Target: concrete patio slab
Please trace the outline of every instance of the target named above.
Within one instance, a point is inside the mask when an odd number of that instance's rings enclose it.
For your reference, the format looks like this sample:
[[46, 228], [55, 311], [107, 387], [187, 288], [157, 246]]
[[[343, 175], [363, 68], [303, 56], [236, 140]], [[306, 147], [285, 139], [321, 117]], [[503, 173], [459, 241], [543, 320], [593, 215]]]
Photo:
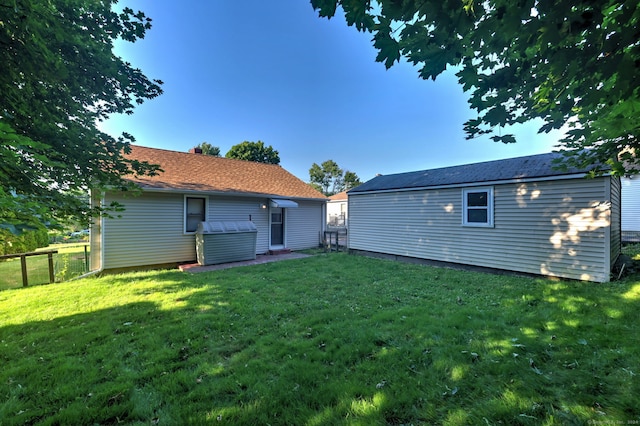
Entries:
[[305, 258], [311, 256], [311, 255], [299, 253], [291, 252], [289, 253], [266, 255], [257, 255], [256, 259], [252, 260], [226, 263], [222, 264], [208, 265], [203, 266], [196, 263], [179, 265], [179, 269], [184, 272], [196, 273], [212, 271], [259, 264], [295, 259]]

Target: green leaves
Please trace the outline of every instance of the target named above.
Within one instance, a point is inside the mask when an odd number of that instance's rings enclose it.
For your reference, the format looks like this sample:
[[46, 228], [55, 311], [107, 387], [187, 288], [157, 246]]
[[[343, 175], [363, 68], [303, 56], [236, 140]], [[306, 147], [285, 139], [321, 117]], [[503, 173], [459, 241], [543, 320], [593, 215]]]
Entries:
[[495, 142], [500, 142], [506, 144], [515, 143], [516, 141], [515, 136], [511, 134], [506, 134], [508, 135], [495, 135], [490, 138]]
[[374, 18], [368, 13], [373, 9], [370, 5], [370, 1], [363, 2], [357, 1], [353, 1], [351, 2], [346, 2], [342, 4], [344, 10], [347, 23], [350, 26], [355, 26], [360, 31], [372, 31], [374, 26]]
[[245, 141], [232, 147], [225, 155], [226, 158], [233, 158], [241, 160], [270, 164], [279, 164], [280, 162], [278, 151], [274, 150], [272, 146], [265, 146], [262, 141], [253, 142]]
[[195, 146], [194, 148], [199, 148], [202, 152], [203, 155], [208, 155], [212, 156], [219, 157], [221, 156], [220, 152], [220, 148], [216, 146], [214, 146], [207, 142], [203, 142]]
[[[640, 3], [617, 0], [607, 0], [596, 5], [591, 2], [570, 2], [559, 0], [522, 0], [516, 3], [506, 0], [473, 1], [445, 1], [381, 0], [371, 9], [368, 0], [313, 0], [312, 4], [334, 14], [340, 5], [345, 10], [360, 11], [349, 16], [350, 24], [370, 28], [368, 23], [373, 19], [373, 44], [378, 51], [377, 60], [388, 68], [404, 57], [420, 69], [419, 74], [422, 79], [435, 79], [450, 65], [463, 65], [456, 75], [464, 90], [469, 93], [470, 106], [477, 111], [478, 117], [467, 121], [464, 128], [468, 139], [493, 132], [507, 125], [538, 119], [542, 121], [540, 132], [563, 128], [576, 119], [579, 129], [567, 133], [560, 146], [571, 153], [587, 147], [592, 150], [588, 162], [619, 164], [618, 158], [626, 151], [640, 149], [640, 130], [637, 119], [640, 96], [640, 46], [637, 42], [640, 22]], [[640, 159], [634, 157], [625, 160], [623, 169], [614, 167], [615, 174], [640, 170]], [[496, 135], [492, 140], [513, 143], [512, 136]]]
[[[63, 2], [36, 2], [28, 0], [16, 0], [10, 5], [0, 6], [0, 135], [0, 223], [14, 224], [18, 221], [48, 223], [71, 216], [87, 221], [90, 214], [96, 213], [79, 194], [88, 192], [89, 188], [126, 187], [128, 183], [121, 178], [128, 173], [155, 173], [157, 167], [129, 162], [122, 155], [134, 138], [124, 134], [117, 139], [98, 130], [95, 124], [113, 113], [131, 113], [135, 106], [162, 93], [159, 80], [152, 80], [112, 53], [113, 43], [118, 37], [132, 42], [143, 37], [151, 22], [143, 13], [126, 7], [119, 15], [111, 11], [112, 1], [95, 2], [84, 0], [70, 0]], [[9, 208], [16, 209], [15, 218], [8, 213]]]
[[497, 105], [487, 110], [483, 116], [483, 121], [491, 126], [495, 126], [499, 125], [508, 121], [509, 115], [506, 110], [502, 105]]
[[361, 181], [355, 172], [345, 171], [333, 160], [326, 160], [319, 165], [314, 162], [309, 170], [310, 180], [310, 184], [327, 196], [333, 195], [342, 191], [351, 189], [361, 184]]
[[374, 45], [379, 51], [376, 58], [376, 61], [384, 63], [387, 69], [394, 65], [395, 62], [399, 61], [401, 55], [400, 54], [399, 43], [387, 33], [378, 32], [374, 37]]
[[325, 17], [330, 18], [334, 16], [338, 5], [336, 1], [330, 0], [311, 0], [312, 7], [318, 11], [320, 17]]

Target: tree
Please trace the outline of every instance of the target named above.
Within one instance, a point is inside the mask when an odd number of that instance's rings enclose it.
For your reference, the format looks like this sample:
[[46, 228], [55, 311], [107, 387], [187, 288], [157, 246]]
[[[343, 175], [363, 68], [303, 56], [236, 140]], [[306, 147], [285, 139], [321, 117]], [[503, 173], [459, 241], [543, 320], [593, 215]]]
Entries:
[[242, 143], [232, 146], [230, 150], [226, 153], [225, 157], [248, 161], [258, 162], [262, 163], [279, 165], [280, 161], [277, 149], [275, 151], [272, 146], [265, 146], [262, 141], [253, 142], [247, 141], [242, 142]]
[[122, 177], [132, 174], [141, 175], [156, 173], [157, 166], [126, 159], [133, 137], [125, 133], [116, 138], [99, 131], [96, 124], [114, 113], [131, 114], [135, 106], [162, 93], [160, 80], [151, 81], [137, 69], [112, 53], [114, 41], [119, 38], [131, 42], [143, 38], [152, 22], [142, 13], [126, 8], [118, 14], [110, 9], [115, 0], [96, 2], [87, 0], [47, 1], [17, 0], [0, 4], [0, 226], [14, 233], [71, 217], [79, 218], [86, 223], [91, 215], [117, 207], [92, 207], [79, 195], [86, 194], [90, 187], [99, 189], [108, 187], [127, 191], [135, 188]]
[[220, 152], [220, 148], [216, 146], [212, 146], [212, 145], [206, 142], [202, 142], [194, 147], [194, 148], [198, 148], [202, 150], [202, 154], [207, 155], [218, 157], [222, 156], [221, 155]]
[[28, 230], [18, 235], [12, 233], [5, 229], [0, 229], [0, 255], [12, 254], [30, 252], [35, 251], [37, 248], [49, 246], [49, 238], [48, 231], [43, 228], [35, 230]]
[[332, 160], [327, 160], [320, 164], [314, 163], [309, 170], [310, 180], [310, 184], [325, 195], [329, 196], [354, 187], [361, 183], [358, 177], [354, 172], [346, 171], [340, 168], [336, 162]]
[[349, 190], [356, 187], [362, 183], [356, 173], [349, 171], [345, 171], [344, 177], [343, 182], [344, 180], [344, 186], [343, 190]]
[[640, 23], [640, 3], [636, 1], [608, 0], [603, 1], [551, 0], [450, 0], [311, 0], [312, 6], [324, 17], [333, 17], [338, 6], [342, 6], [348, 25], [373, 33], [373, 44], [378, 51], [377, 60], [389, 68], [403, 57], [409, 62], [420, 67], [419, 74], [422, 79], [435, 79], [450, 66], [458, 69], [456, 75], [464, 90], [470, 92], [469, 104], [479, 115], [467, 121], [464, 128], [468, 139], [490, 133], [494, 142], [513, 143], [517, 139], [503, 127], [538, 119], [542, 121], [539, 133], [568, 126], [569, 130], [560, 142], [561, 149], [566, 152], [566, 164], [582, 166], [608, 164], [616, 174], [640, 172], [640, 127], [637, 117], [640, 110], [640, 46], [638, 42]]
[[327, 196], [337, 193], [337, 188], [341, 187], [343, 170], [339, 168], [338, 164], [332, 160], [327, 160], [320, 165], [313, 163], [309, 171], [311, 185]]

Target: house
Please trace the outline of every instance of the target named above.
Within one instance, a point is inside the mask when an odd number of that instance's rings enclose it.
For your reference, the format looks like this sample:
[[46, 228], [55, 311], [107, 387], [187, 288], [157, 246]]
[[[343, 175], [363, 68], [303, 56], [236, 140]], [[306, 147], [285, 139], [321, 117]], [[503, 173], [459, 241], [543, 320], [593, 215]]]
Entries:
[[623, 177], [621, 180], [622, 190], [621, 194], [622, 204], [621, 222], [622, 238], [623, 242], [635, 243], [640, 242], [640, 176], [635, 176], [631, 177]]
[[330, 196], [327, 205], [327, 224], [330, 226], [335, 226], [346, 227], [348, 216], [347, 191], [343, 191], [341, 192]]
[[120, 218], [102, 217], [94, 223], [91, 234], [91, 261], [93, 271], [145, 266], [172, 265], [196, 260], [195, 234], [199, 223], [205, 221], [252, 221], [257, 229], [256, 255], [274, 251], [307, 249], [318, 246], [325, 226], [325, 196], [278, 165], [273, 165], [209, 156], [196, 153], [177, 152], [133, 145], [129, 158], [160, 165], [164, 171], [156, 176], [130, 179], [143, 189], [140, 195], [117, 192], [92, 194], [92, 202], [107, 205], [115, 201], [123, 205], [125, 209]]
[[436, 261], [573, 279], [604, 282], [609, 280], [612, 267], [620, 252], [620, 204], [621, 184], [617, 177], [606, 175], [594, 178], [585, 178], [585, 169], [558, 170], [553, 160], [562, 156], [556, 153], [538, 155], [377, 177], [349, 191], [349, 232], [348, 243], [350, 251], [392, 258], [404, 258]]

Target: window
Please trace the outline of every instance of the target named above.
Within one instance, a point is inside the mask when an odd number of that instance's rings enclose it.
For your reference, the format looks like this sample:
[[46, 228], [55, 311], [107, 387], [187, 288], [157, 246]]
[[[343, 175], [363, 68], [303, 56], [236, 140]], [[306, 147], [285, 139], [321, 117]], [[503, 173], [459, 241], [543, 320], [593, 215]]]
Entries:
[[493, 188], [488, 188], [475, 188], [463, 189], [463, 225], [466, 226], [489, 227], [493, 227]]
[[199, 223], [206, 220], [206, 198], [202, 197], [185, 197], [185, 232], [188, 233], [196, 232]]
[[282, 213], [280, 212], [276, 212], [278, 213], [272, 213], [271, 216], [271, 223], [277, 224], [281, 224], [282, 222]]

